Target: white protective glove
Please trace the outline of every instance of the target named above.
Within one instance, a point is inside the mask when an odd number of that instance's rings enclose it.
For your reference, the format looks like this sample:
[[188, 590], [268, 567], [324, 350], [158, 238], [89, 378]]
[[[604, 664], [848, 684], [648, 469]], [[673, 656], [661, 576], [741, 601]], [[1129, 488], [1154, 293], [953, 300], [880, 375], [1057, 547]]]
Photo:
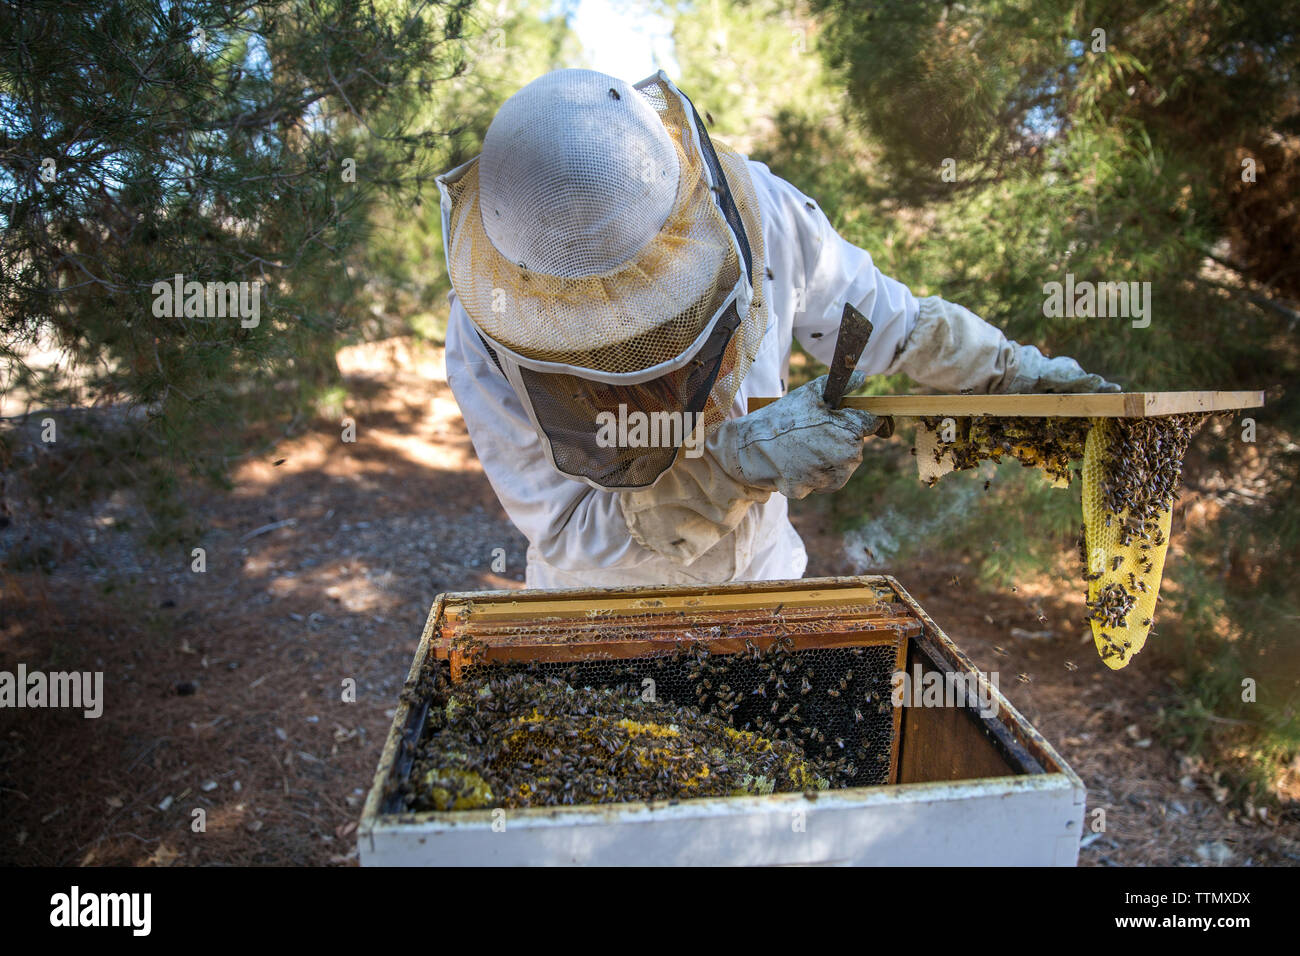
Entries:
[[[849, 408], [830, 409], [821, 400], [826, 375], [801, 386], [775, 402], [742, 417], [722, 423], [707, 440], [700, 458], [681, 457], [649, 488], [620, 492], [620, 503], [631, 535], [639, 544], [687, 566], [737, 526], [752, 503], [765, 501], [774, 490], [794, 499], [841, 488], [862, 461], [864, 438], [875, 431], [879, 421], [867, 411]], [[857, 389], [865, 380], [865, 374], [855, 371], [846, 390]]]
[[979, 393], [1084, 392], [1120, 392], [1120, 386], [1085, 371], [1070, 357], [1046, 358], [1037, 347], [1020, 345], [1006, 338], [1002, 332], [963, 307], [937, 297], [920, 298], [917, 322], [903, 347], [886, 371], [890, 374], [905, 372], [916, 381], [943, 392], [956, 393], [967, 390]]

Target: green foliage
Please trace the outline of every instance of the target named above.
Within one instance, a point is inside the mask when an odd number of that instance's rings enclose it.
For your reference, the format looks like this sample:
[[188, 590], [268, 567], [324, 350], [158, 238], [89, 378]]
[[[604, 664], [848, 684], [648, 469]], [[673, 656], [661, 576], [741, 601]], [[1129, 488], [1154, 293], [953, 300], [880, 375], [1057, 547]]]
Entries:
[[[419, 187], [444, 144], [436, 129], [411, 130], [413, 116], [430, 94], [463, 68], [458, 39], [470, 0], [429, 3], [372, 0], [268, 1], [246, 4], [114, 0], [106, 3], [8, 4], [0, 14], [0, 267], [7, 279], [0, 288], [0, 351], [9, 374], [5, 387], [39, 409], [92, 404], [134, 409], [110, 443], [138, 462], [221, 475], [249, 417], [290, 416], [338, 378], [333, 355], [341, 331], [363, 314], [352, 258], [369, 236], [368, 214], [377, 200]], [[210, 314], [160, 315], [155, 284], [179, 275], [197, 282], [259, 282], [263, 289], [258, 323]], [[29, 360], [40, 346], [61, 352], [66, 360], [54, 375]], [[123, 460], [105, 440], [105, 460]]]

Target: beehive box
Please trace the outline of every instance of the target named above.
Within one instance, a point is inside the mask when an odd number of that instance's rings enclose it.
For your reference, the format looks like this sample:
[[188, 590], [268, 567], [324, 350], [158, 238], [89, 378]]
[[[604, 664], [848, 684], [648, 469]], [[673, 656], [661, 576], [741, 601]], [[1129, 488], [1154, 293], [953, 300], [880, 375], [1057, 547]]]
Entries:
[[[863, 576], [706, 587], [450, 593], [438, 596], [426, 624], [406, 686], [413, 692], [427, 666], [447, 666], [454, 676], [466, 666], [459, 649], [467, 636], [482, 644], [493, 661], [530, 661], [597, 685], [610, 674], [646, 667], [667, 699], [692, 694], [690, 683], [674, 670], [689, 658], [682, 650], [703, 645], [714, 655], [739, 655], [784, 639], [794, 655], [816, 660], [821, 687], [834, 687], [849, 667], [853, 680], [842, 707], [838, 690], [817, 719], [833, 735], [853, 726], [864, 750], [848, 786], [827, 790], [747, 796], [407, 813], [397, 789], [410, 772], [413, 746], [421, 738], [430, 702], [408, 691], [399, 704], [358, 829], [362, 865], [691, 864], [1072, 865], [1076, 862], [1086, 795], [1080, 779], [891, 576]], [[890, 693], [892, 677], [904, 671], [912, 684], [977, 689], [976, 699], [935, 701], [912, 693], [898, 707]]]

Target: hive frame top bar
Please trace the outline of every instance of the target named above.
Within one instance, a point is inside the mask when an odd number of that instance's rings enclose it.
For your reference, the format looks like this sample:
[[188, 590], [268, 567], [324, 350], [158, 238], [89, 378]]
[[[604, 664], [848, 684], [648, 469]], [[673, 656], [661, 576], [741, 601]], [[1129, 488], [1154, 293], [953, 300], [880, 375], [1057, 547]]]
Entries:
[[[918, 417], [940, 416], [1140, 418], [1199, 412], [1211, 412], [1263, 407], [1265, 394], [1261, 391], [1205, 391], [1050, 394], [926, 395], [851, 396], [843, 399], [842, 406], [863, 409], [879, 416]], [[748, 412], [777, 400], [773, 398], [749, 398]]]
[[457, 638], [475, 638], [486, 660], [580, 661], [596, 657], [618, 659], [669, 652], [700, 642], [716, 654], [741, 652], [750, 641], [760, 650], [787, 634], [799, 649], [895, 644], [902, 650], [905, 639], [919, 635], [922, 624], [900, 601], [895, 586], [886, 578], [841, 578], [807, 582], [765, 582], [686, 589], [676, 588], [511, 592], [486, 598], [482, 592], [443, 595], [429, 646], [435, 656], [450, 660], [453, 680], [458, 678], [470, 660]]

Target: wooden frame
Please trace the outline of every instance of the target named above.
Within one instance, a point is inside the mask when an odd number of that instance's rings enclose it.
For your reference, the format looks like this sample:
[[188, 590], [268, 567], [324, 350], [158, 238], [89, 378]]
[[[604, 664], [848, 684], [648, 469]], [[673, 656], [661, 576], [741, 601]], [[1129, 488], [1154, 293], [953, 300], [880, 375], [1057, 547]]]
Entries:
[[[849, 396], [843, 400], [842, 406], [866, 410], [878, 416], [915, 417], [951, 416], [1132, 418], [1153, 417], [1185, 413], [1226, 411], [1262, 407], [1265, 394], [1261, 391], [1179, 391], [1159, 392], [1049, 394]], [[773, 397], [751, 397], [746, 410], [751, 412], [777, 400]]]
[[450, 660], [452, 680], [458, 679], [469, 660], [459, 639], [473, 637], [486, 660], [568, 662], [594, 659], [625, 659], [666, 652], [700, 642], [713, 653], [738, 653], [748, 641], [765, 651], [777, 638], [789, 637], [799, 649], [896, 644], [901, 662], [905, 640], [920, 634], [921, 624], [888, 587], [849, 585], [835, 588], [796, 586], [755, 591], [730, 585], [711, 589], [711, 593], [666, 590], [611, 597], [602, 592], [579, 592], [567, 597], [522, 601], [485, 600], [474, 594], [445, 596], [431, 647], [436, 658]]

